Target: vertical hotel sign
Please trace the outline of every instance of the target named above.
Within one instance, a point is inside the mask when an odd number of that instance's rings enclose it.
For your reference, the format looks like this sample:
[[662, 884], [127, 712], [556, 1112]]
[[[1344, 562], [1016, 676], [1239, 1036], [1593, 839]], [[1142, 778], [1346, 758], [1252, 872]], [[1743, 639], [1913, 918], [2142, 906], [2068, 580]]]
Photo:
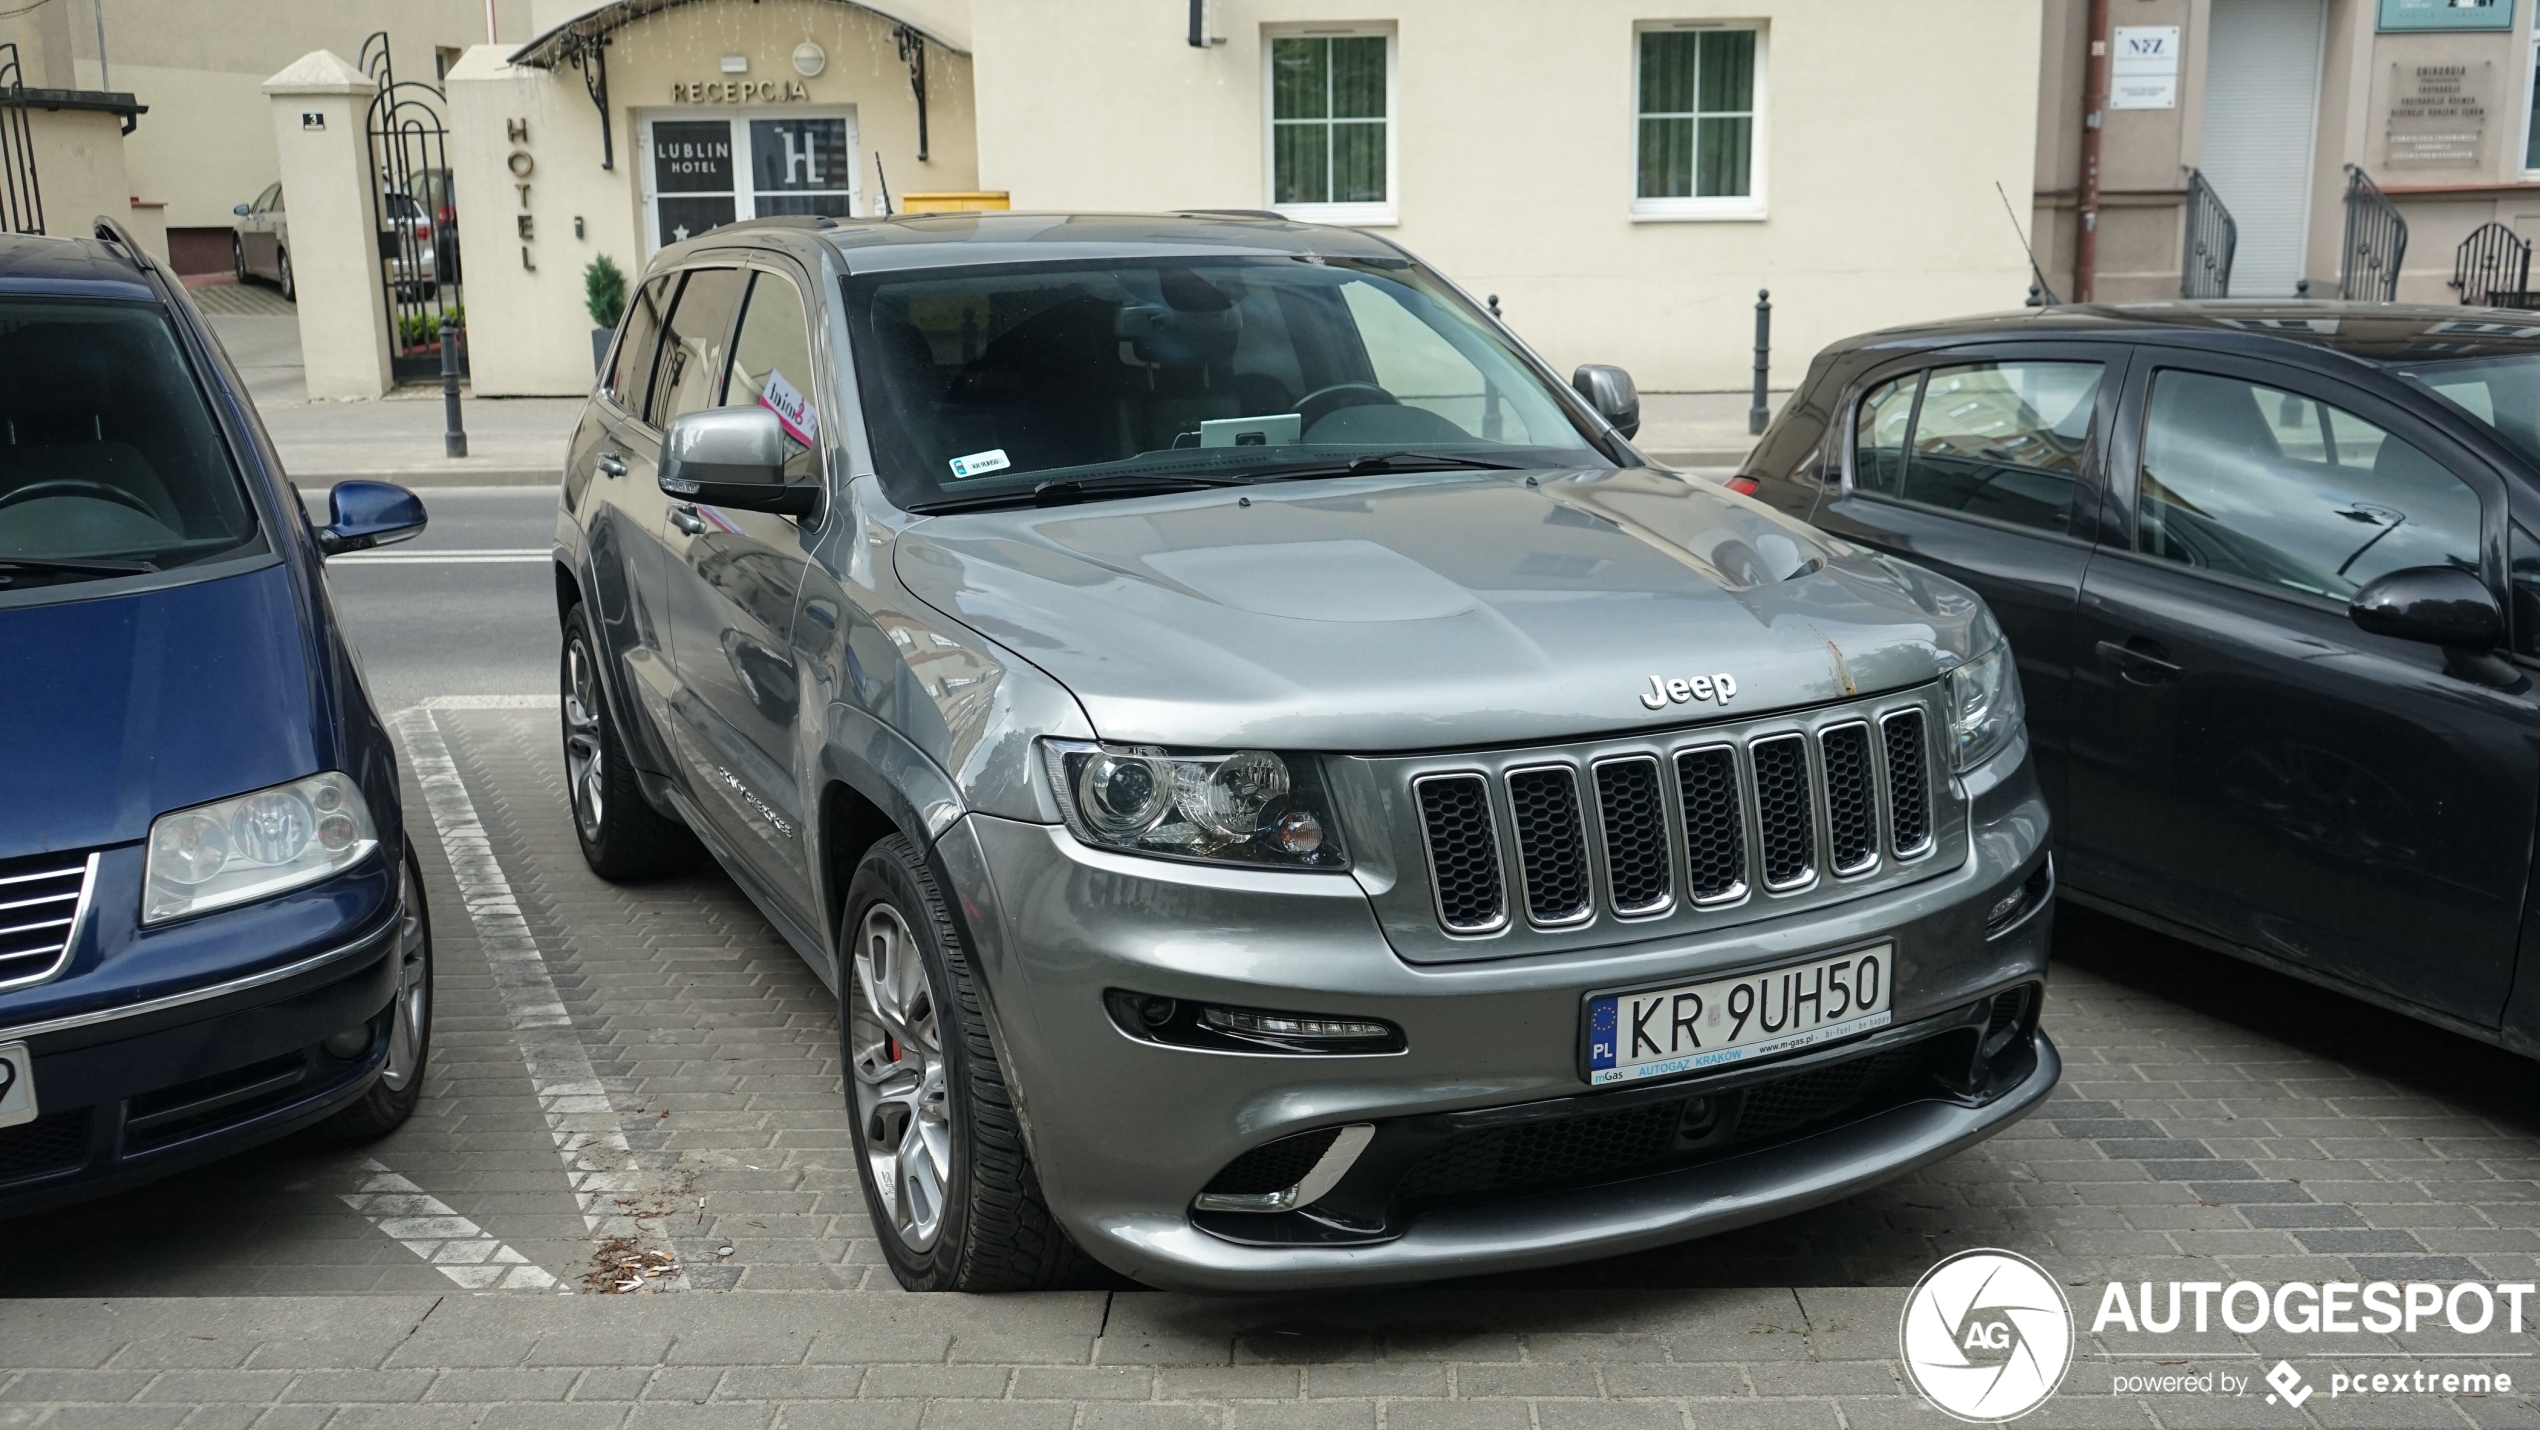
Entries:
[[2514, 27], [2515, 0], [2379, 0], [2377, 29], [2382, 32], [2405, 31], [2508, 31]]

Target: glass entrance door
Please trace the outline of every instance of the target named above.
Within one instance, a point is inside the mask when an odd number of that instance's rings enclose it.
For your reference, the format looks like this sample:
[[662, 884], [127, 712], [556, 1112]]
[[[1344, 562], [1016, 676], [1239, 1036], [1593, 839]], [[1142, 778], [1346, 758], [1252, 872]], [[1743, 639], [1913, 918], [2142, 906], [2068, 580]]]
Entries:
[[778, 215], [853, 216], [860, 212], [856, 131], [852, 112], [706, 113], [686, 110], [644, 120], [647, 250], [696, 237], [721, 225], [751, 218]]

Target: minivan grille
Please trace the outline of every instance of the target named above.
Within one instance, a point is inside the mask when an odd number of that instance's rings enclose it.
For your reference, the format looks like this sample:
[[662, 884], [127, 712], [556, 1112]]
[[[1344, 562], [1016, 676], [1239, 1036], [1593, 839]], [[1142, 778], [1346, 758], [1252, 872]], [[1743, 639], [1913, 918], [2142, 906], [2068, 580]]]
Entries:
[[0, 861], [0, 989], [42, 982], [58, 974], [67, 961], [95, 867], [95, 856], [47, 854]]
[[1507, 779], [1530, 919], [1540, 925], [1558, 925], [1585, 920], [1594, 912], [1575, 776], [1570, 767], [1558, 766], [1512, 772]]
[[1923, 712], [1916, 708], [1891, 713], [1881, 720], [1890, 795], [1890, 814], [1895, 847], [1900, 854], [1911, 855], [1928, 847], [1932, 838], [1925, 769]]
[[1422, 779], [1416, 784], [1441, 924], [1453, 933], [1478, 933], [1496, 929], [1506, 920], [1498, 851], [1486, 782], [1478, 775], [1450, 775]]
[[1644, 756], [1599, 763], [1595, 773], [1614, 911], [1625, 916], [1643, 915], [1661, 910], [1669, 903], [1671, 876], [1667, 820], [1657, 761]]
[[1924, 711], [1910, 706], [1883, 714], [1830, 712], [1811, 728], [1794, 730], [1780, 717], [1756, 734], [1702, 731], [1708, 742], [1670, 751], [1536, 756], [1494, 775], [1458, 770], [1411, 777], [1441, 925], [1451, 935], [1497, 934], [1512, 918], [1508, 887], [1516, 885], [1527, 925], [1548, 930], [1584, 924], [1601, 911], [1624, 918], [1655, 918], [1681, 903], [1697, 910], [1741, 901], [1757, 886], [1770, 895], [1796, 894], [1831, 874], [1849, 884], [1885, 867], [1893, 873], [1934, 847], [1935, 820]]

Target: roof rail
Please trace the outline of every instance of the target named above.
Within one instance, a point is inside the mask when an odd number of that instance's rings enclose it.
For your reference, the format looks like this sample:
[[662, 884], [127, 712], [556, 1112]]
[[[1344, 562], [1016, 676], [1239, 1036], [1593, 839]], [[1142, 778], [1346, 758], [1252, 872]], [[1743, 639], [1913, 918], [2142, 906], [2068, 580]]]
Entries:
[[123, 225], [110, 217], [99, 215], [93, 221], [93, 236], [98, 240], [120, 247], [137, 266], [146, 271], [160, 268], [155, 259], [135, 241]]

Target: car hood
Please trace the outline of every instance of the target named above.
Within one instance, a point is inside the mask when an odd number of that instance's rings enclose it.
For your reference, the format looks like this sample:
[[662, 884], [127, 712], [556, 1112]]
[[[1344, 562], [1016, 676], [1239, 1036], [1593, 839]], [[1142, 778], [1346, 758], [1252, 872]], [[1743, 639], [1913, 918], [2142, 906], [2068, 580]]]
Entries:
[[156, 814], [311, 774], [319, 768], [319, 710], [286, 565], [278, 562], [242, 575], [100, 597], [0, 608], [0, 728], [10, 732], [10, 756], [0, 763], [0, 858], [43, 852], [78, 851], [141, 840]]
[[[1798, 706], [1921, 683], [1992, 640], [1990, 616], [1965, 588], [1832, 539], [1745, 498], [1667, 472], [1623, 471], [1415, 475], [1314, 481], [1041, 509], [982, 512], [921, 521], [898, 540], [893, 569], [913, 594], [1049, 672], [1075, 694], [1103, 739], [1167, 745], [1389, 751], [1581, 736]], [[1735, 685], [1730, 702], [1668, 700], [1652, 683], [1727, 674]]]

